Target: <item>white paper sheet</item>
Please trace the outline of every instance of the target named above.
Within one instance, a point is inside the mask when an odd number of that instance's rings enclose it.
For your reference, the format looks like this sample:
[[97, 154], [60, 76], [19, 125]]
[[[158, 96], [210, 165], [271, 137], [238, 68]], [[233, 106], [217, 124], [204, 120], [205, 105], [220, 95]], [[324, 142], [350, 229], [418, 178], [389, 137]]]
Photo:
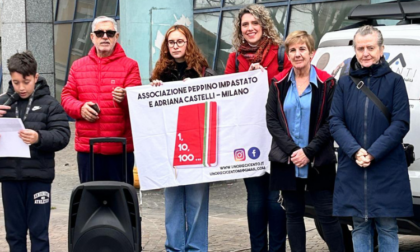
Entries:
[[30, 152], [29, 145], [23, 142], [23, 140], [19, 137], [18, 132], [23, 129], [25, 129], [22, 120], [19, 118], [0, 118], [0, 157], [13, 157], [30, 158]]

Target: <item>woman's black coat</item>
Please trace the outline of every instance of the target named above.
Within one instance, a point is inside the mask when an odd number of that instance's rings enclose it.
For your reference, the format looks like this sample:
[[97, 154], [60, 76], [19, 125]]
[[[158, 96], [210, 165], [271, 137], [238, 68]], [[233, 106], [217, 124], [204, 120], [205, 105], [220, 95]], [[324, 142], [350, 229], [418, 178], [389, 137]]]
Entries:
[[[312, 96], [309, 134], [309, 144], [302, 149], [309, 160], [310, 160], [308, 173], [307, 186], [307, 190], [333, 190], [335, 177], [336, 173], [335, 168], [336, 159], [334, 151], [333, 141], [329, 129], [328, 117], [335, 86], [335, 79], [325, 72], [315, 68], [317, 73], [318, 87], [312, 85]], [[293, 68], [287, 72], [282, 72], [273, 79], [271, 84], [266, 107], [266, 111], [267, 125], [270, 133], [273, 137], [272, 146], [269, 157], [271, 164], [270, 190], [296, 190], [295, 165], [289, 160], [292, 153], [300, 148], [293, 140], [288, 130], [287, 121], [283, 108], [284, 101], [291, 83], [289, 76]]]

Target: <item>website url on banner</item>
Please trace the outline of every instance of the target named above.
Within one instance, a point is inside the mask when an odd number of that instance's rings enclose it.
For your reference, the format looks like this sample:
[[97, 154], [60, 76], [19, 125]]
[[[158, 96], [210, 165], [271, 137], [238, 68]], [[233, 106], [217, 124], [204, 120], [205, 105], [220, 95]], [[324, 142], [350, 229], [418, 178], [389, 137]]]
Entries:
[[241, 169], [231, 170], [225, 171], [211, 172], [210, 174], [211, 176], [220, 175], [236, 173], [239, 173], [252, 171], [265, 170], [265, 166], [261, 166], [257, 167]]
[[259, 166], [264, 165], [264, 162], [255, 162], [257, 163], [252, 163], [236, 165], [228, 166], [221, 166], [220, 168], [221, 170], [225, 170], [235, 168], [233, 169], [238, 168], [243, 168], [248, 167]]

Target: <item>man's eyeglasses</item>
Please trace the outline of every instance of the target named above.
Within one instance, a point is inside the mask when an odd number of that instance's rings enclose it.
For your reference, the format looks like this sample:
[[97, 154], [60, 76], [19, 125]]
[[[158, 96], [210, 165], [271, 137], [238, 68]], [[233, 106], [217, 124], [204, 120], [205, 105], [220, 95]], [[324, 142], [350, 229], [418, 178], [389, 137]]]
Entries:
[[177, 47], [183, 47], [186, 43], [187, 41], [182, 40], [172, 41], [174, 40], [169, 40], [168, 43], [169, 47], [171, 48], [175, 46], [176, 43]]
[[98, 38], [102, 38], [106, 34], [108, 38], [113, 38], [117, 32], [113, 30], [107, 30], [105, 31], [99, 30], [93, 32]]

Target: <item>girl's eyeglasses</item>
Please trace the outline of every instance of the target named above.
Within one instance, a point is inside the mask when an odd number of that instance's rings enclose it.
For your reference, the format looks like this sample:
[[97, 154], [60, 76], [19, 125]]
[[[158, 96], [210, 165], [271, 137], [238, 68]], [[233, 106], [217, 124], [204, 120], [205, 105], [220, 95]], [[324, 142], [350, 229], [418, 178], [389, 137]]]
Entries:
[[182, 40], [172, 41], [174, 40], [169, 40], [168, 43], [169, 47], [171, 48], [175, 46], [175, 44], [179, 47], [183, 47], [186, 43], [187, 41]]

